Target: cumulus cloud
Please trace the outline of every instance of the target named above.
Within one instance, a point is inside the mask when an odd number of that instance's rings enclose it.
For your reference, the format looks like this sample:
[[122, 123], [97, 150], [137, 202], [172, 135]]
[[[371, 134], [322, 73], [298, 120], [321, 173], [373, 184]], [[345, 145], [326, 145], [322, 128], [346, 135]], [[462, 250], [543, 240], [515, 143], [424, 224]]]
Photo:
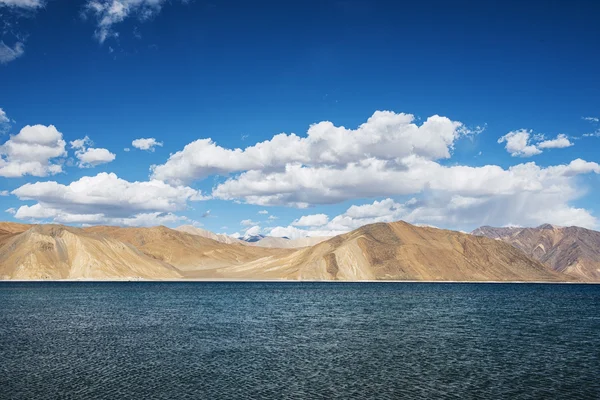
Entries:
[[40, 177], [56, 174], [62, 172], [61, 158], [66, 156], [65, 143], [62, 134], [52, 125], [49, 126], [39, 125], [30, 126], [26, 126], [16, 135], [11, 136], [4, 144], [0, 146], [0, 177], [21, 177], [27, 175], [31, 175]]
[[505, 148], [513, 157], [528, 157], [541, 154], [543, 149], [562, 148], [573, 146], [573, 144], [565, 134], [558, 134], [555, 139], [545, 140], [544, 135], [538, 134], [532, 136], [532, 131], [530, 130], [521, 129], [519, 130], [510, 132], [498, 139], [498, 143], [506, 143]]
[[144, 221], [163, 221], [175, 218], [173, 212], [186, 209], [188, 201], [197, 201], [206, 199], [201, 192], [185, 186], [172, 186], [160, 181], [130, 182], [122, 179], [113, 173], [101, 173], [94, 176], [86, 176], [67, 185], [60, 184], [55, 181], [28, 183], [11, 192], [21, 200], [32, 200], [38, 202], [31, 206], [25, 205], [16, 210], [15, 219], [51, 219], [56, 222], [65, 223], [112, 223], [127, 224]]
[[161, 147], [162, 147], [163, 143], [158, 141], [154, 138], [140, 138], [132, 141], [132, 145], [133, 147], [138, 149], [147, 151], [154, 152], [156, 146]]
[[94, 167], [101, 164], [112, 162], [117, 156], [104, 148], [95, 148], [87, 147], [94, 145], [87, 135], [84, 138], [75, 140], [70, 142], [71, 148], [75, 150], [75, 156], [79, 161], [77, 165], [80, 168], [87, 168]]
[[327, 120], [310, 126], [305, 138], [292, 134], [279, 134], [268, 140], [243, 149], [229, 149], [219, 146], [209, 138], [197, 140], [185, 146], [183, 150], [171, 155], [165, 164], [152, 166], [152, 178], [171, 182], [184, 183], [205, 178], [211, 175], [223, 175], [244, 171], [259, 171], [266, 172], [279, 171], [294, 165], [300, 165], [314, 168], [325, 167], [332, 169], [343, 168], [359, 160], [375, 159], [393, 163], [397, 160], [411, 155], [415, 155], [427, 160], [449, 158], [455, 142], [459, 137], [472, 133], [461, 123], [436, 115], [430, 117], [420, 125], [416, 125], [414, 115], [387, 111], [377, 111], [363, 124], [354, 130], [336, 126]]
[[113, 26], [122, 22], [129, 17], [135, 17], [140, 21], [149, 20], [158, 14], [167, 0], [88, 0], [85, 6], [84, 15], [86, 16], [91, 15], [97, 20], [97, 27], [95, 31], [95, 37], [102, 44], [108, 37], [118, 37], [118, 33]]
[[12, 209], [15, 218], [23, 220], [40, 221], [45, 220], [49, 220], [54, 223], [67, 224], [102, 224], [126, 226], [149, 226], [164, 225], [176, 223], [194, 223], [196, 222], [184, 216], [180, 216], [173, 213], [158, 212], [142, 213], [135, 214], [129, 217], [110, 217], [102, 213], [88, 214], [73, 214], [59, 210], [50, 208], [46, 208], [38, 204], [31, 206], [23, 206], [16, 210]]
[[[529, 226], [537, 226], [544, 223], [566, 226], [574, 225], [594, 229], [598, 227], [598, 220], [585, 209], [570, 206], [569, 202], [582, 194], [575, 188], [568, 185], [560, 188], [550, 188], [541, 192], [524, 192], [511, 195], [495, 195], [472, 197], [437, 193], [420, 199], [413, 198], [402, 203], [389, 198], [361, 205], [354, 205], [322, 226], [301, 228], [293, 225], [275, 227], [267, 232], [272, 236], [295, 238], [311, 236], [332, 236], [348, 232], [365, 225], [380, 222], [391, 222], [402, 220], [421, 226], [437, 226], [468, 231], [483, 225], [504, 226], [508, 225]], [[569, 168], [579, 168], [575, 166], [565, 166], [562, 171], [554, 171], [558, 174], [565, 174]], [[594, 167], [596, 173], [600, 173], [599, 165]]]
[[505, 149], [513, 156], [528, 157], [540, 154], [543, 152], [531, 143], [530, 145], [530, 139], [531, 131], [520, 129], [522, 130], [512, 131], [498, 139], [498, 143], [506, 143]]
[[20, 57], [24, 54], [24, 43], [21, 41], [16, 42], [12, 47], [4, 43], [4, 41], [0, 41], [0, 64], [6, 64]]
[[302, 208], [317, 204], [330, 204], [358, 198], [416, 194], [426, 191], [441, 191], [464, 195], [483, 194], [508, 194], [517, 192], [542, 190], [549, 180], [547, 170], [539, 168], [534, 164], [522, 164], [506, 169], [492, 165], [480, 167], [456, 166], [443, 166], [436, 162], [412, 156], [393, 164], [381, 160], [371, 159], [351, 164], [341, 170], [324, 167], [312, 168], [299, 165], [290, 166], [281, 172], [248, 171], [217, 186], [213, 191], [214, 197], [228, 200], [243, 199], [248, 203], [262, 205], [284, 205]]
[[327, 214], [314, 214], [312, 215], [307, 215], [300, 218], [292, 222], [293, 226], [305, 227], [309, 227], [322, 226], [328, 223], [329, 220]]
[[260, 235], [262, 230], [261, 227], [256, 225], [251, 227], [246, 230], [243, 236], [245, 237], [249, 237], [256, 236]]
[[568, 139], [567, 135], [563, 134], [558, 134], [555, 139], [541, 141], [536, 145], [539, 149], [562, 148], [573, 146], [573, 143]]
[[[173, 154], [165, 164], [153, 168], [153, 177], [170, 182], [187, 182], [216, 174], [233, 176], [213, 187], [213, 198], [266, 206], [289, 206], [303, 208], [321, 204], [331, 204], [358, 199], [403, 196], [415, 197], [414, 204], [400, 204], [402, 212], [390, 214], [395, 217], [404, 216], [417, 223], [444, 225], [445, 221], [467, 230], [477, 224], [496, 222], [500, 225], [552, 222], [595, 226], [597, 220], [586, 210], [571, 207], [569, 203], [583, 194], [577, 183], [579, 174], [598, 173], [598, 164], [577, 159], [566, 165], [542, 167], [532, 163], [518, 164], [508, 168], [492, 165], [473, 167], [440, 162], [450, 156], [456, 140], [468, 132], [462, 123], [438, 116], [431, 117], [418, 126], [413, 116], [388, 112], [376, 112], [368, 121], [354, 131], [325, 122], [311, 126], [306, 137], [280, 134], [267, 141], [242, 149], [225, 149], [206, 138], [192, 142], [181, 151]], [[511, 152], [522, 155], [538, 154], [544, 149], [566, 147], [572, 144], [564, 134], [549, 139], [525, 130], [513, 132], [503, 138]], [[305, 220], [294, 221], [287, 227], [276, 227], [274, 232], [281, 236], [305, 235], [305, 231], [324, 233], [344, 231], [357, 225], [353, 222], [341, 225], [339, 221], [360, 221], [360, 213], [374, 212], [364, 207], [348, 209], [347, 214], [318, 226], [308, 226]], [[382, 217], [375, 214], [362, 221], [376, 221]], [[543, 205], [540, 209], [531, 204]]]

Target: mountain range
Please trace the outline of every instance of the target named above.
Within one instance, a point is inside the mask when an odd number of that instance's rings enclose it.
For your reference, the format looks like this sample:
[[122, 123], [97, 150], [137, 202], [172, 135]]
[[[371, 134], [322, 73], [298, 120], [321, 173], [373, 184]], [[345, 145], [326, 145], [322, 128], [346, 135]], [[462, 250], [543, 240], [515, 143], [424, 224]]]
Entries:
[[437, 281], [600, 281], [598, 273], [600, 233], [581, 228], [560, 228], [546, 225], [536, 228], [502, 228], [482, 227], [469, 234], [431, 227], [417, 226], [400, 221], [367, 225], [348, 233], [333, 237], [291, 239], [264, 237], [252, 242], [217, 234], [192, 226], [183, 226], [173, 229], [162, 226], [143, 228], [104, 226], [80, 228], [58, 225], [32, 225], [0, 222], [0, 279], [15, 279], [166, 280], [191, 279], [384, 280]]
[[501, 228], [496, 228], [485, 226], [476, 229], [472, 234], [500, 240], [510, 244], [522, 251], [530, 257], [543, 263], [556, 271], [581, 278], [590, 281], [600, 281], [600, 232], [578, 227], [561, 227], [549, 224], [545, 224], [535, 228], [519, 228], [515, 227]]

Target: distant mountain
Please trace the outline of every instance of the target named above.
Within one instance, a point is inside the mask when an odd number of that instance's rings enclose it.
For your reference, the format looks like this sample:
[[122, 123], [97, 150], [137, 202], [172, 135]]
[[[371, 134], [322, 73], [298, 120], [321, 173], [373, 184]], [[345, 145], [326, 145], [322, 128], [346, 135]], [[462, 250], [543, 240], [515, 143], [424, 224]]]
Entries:
[[223, 243], [231, 244], [235, 243], [260, 247], [273, 248], [297, 248], [311, 246], [321, 242], [330, 238], [331, 237], [310, 237], [294, 239], [290, 239], [286, 237], [276, 237], [260, 235], [248, 235], [237, 238], [222, 234], [216, 234], [210, 231], [190, 225], [183, 225], [175, 228], [175, 230], [211, 239]]
[[600, 281], [600, 232], [578, 227], [561, 227], [549, 224], [545, 224], [535, 228], [497, 228], [486, 226], [481, 227], [473, 231], [472, 235], [484, 236], [504, 241], [523, 251], [531, 257], [542, 262], [554, 270], [587, 280]]
[[227, 235], [221, 234], [217, 234], [207, 230], [190, 225], [183, 225], [175, 228], [175, 230], [207, 238], [223, 243], [229, 243], [227, 244], [238, 243], [244, 243], [244, 241]]
[[266, 236], [261, 234], [257, 235], [251, 235], [245, 234], [247, 235], [241, 236], [237, 239], [244, 241], [248, 243], [255, 243], [260, 241], [266, 237]]
[[357, 280], [503, 281], [559, 281], [570, 279], [546, 267], [508, 244], [495, 240], [452, 231], [416, 226], [404, 222], [368, 224], [349, 233], [333, 237], [314, 246], [301, 249], [278, 259], [264, 259], [219, 271], [224, 276], [243, 278], [250, 277], [264, 279]]
[[275, 248], [294, 248], [309, 247], [317, 244], [323, 241], [330, 239], [332, 237], [306, 237], [294, 239], [290, 239], [286, 237], [276, 237], [266, 236], [259, 240], [250, 244], [260, 247]]
[[[518, 249], [502, 241], [440, 229], [414, 226], [404, 222], [369, 224], [346, 234], [333, 237], [311, 246], [298, 248], [272, 248], [236, 243], [224, 243], [196, 234], [191, 234], [162, 226], [146, 228], [103, 226], [77, 228], [58, 225], [42, 225], [0, 224], [0, 279], [190, 279], [366, 280], [497, 281], [563, 281], [576, 280], [573, 276], [560, 273], [534, 260]], [[281, 238], [263, 238], [254, 243], [267, 240], [294, 241]]]

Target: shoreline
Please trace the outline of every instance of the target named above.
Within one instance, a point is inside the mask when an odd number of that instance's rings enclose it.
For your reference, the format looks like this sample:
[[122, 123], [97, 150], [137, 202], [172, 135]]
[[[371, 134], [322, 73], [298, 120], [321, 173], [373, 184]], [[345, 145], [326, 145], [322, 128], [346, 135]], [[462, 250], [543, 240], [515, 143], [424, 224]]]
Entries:
[[568, 281], [456, 281], [434, 280], [300, 280], [278, 279], [225, 279], [211, 278], [209, 279], [166, 279], [162, 280], [142, 279], [58, 279], [39, 279], [23, 280], [19, 279], [11, 280], [0, 280], [0, 285], [4, 283], [21, 283], [34, 282], [39, 283], [43, 282], [56, 283], [66, 282], [93, 283], [162, 283], [182, 283], [186, 282], [195, 283], [200, 283], [204, 282], [209, 283], [223, 282], [236, 283], [341, 283], [427, 283], [454, 284], [576, 284], [595, 285], [600, 284], [600, 282]]

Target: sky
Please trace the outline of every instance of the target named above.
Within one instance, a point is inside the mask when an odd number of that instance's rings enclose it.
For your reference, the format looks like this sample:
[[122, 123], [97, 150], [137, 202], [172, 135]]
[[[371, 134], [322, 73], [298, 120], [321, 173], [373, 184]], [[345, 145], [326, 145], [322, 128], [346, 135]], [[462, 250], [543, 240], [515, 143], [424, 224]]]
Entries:
[[0, 204], [1, 220], [75, 225], [174, 226], [189, 224], [219, 233], [298, 237], [331, 235], [350, 231], [368, 223], [401, 221], [469, 232], [479, 226], [537, 226], [544, 223], [600, 229], [600, 51], [600, 3], [596, 1], [423, 1], [415, 2], [343, 0], [292, 1], [110, 0], [0, 0]]

